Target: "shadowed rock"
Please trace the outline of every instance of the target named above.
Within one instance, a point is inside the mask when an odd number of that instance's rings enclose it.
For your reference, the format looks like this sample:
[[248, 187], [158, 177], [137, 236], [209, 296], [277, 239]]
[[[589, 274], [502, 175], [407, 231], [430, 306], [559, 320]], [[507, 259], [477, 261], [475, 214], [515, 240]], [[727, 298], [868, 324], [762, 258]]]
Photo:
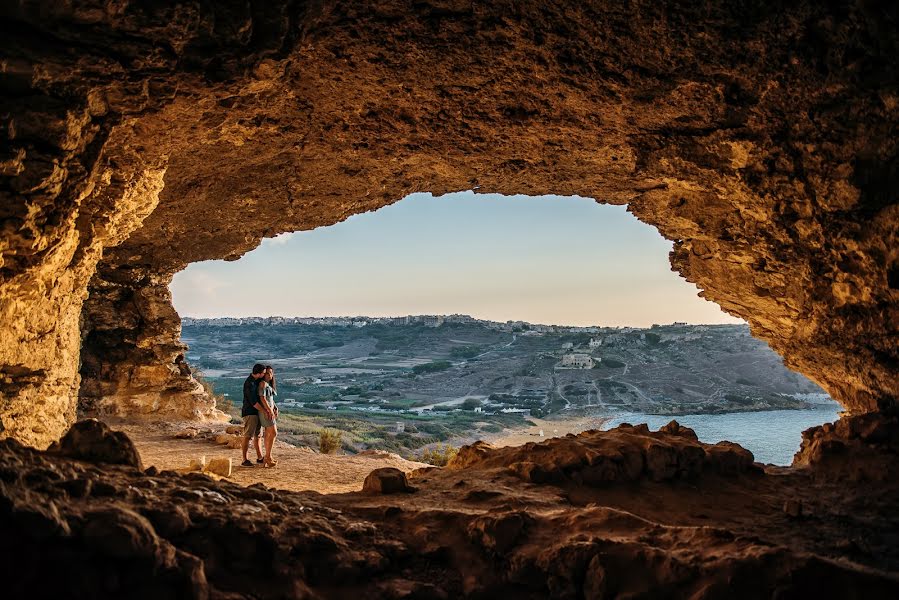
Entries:
[[389, 494], [409, 492], [413, 492], [414, 488], [409, 485], [405, 472], [399, 469], [392, 467], [383, 467], [372, 471], [365, 479], [363, 485], [362, 492], [370, 494]]
[[131, 440], [125, 433], [111, 430], [106, 424], [95, 419], [86, 419], [75, 423], [61, 439], [51, 447], [50, 451], [66, 457], [97, 463], [101, 463], [132, 466], [138, 469], [142, 469], [141, 459], [135, 446]]
[[693, 480], [706, 471], [722, 474], [742, 474], [760, 471], [754, 465], [752, 453], [736, 444], [727, 442], [711, 445], [699, 442], [694, 432], [673, 421], [657, 432], [651, 432], [646, 425], [633, 426], [625, 424], [608, 431], [589, 431], [536, 443], [532, 442], [519, 447], [495, 448], [481, 442], [462, 448], [448, 467], [456, 469], [504, 466], [522, 479], [535, 483], [574, 483], [595, 486], [611, 483], [642, 480], [663, 481], [678, 479]]

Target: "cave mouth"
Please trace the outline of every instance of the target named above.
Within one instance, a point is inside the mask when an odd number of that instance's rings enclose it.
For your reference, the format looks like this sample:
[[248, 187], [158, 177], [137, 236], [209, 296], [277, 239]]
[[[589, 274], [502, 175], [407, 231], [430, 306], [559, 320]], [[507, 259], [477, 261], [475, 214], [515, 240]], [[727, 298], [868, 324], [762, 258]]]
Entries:
[[[523, 443], [596, 427], [608, 429], [624, 422], [647, 423], [655, 430], [674, 418], [695, 429], [702, 442], [735, 441], [754, 452], [760, 462], [789, 465], [804, 429], [837, 419], [840, 407], [812, 382], [784, 367], [779, 356], [749, 335], [746, 324], [696, 296], [696, 289], [671, 270], [667, 258], [672, 244], [620, 206], [604, 205], [583, 197], [486, 195], [463, 192], [436, 197], [416, 193], [392, 205], [331, 226], [270, 238], [238, 260], [195, 263], [173, 277], [172, 302], [183, 318], [182, 340], [189, 348], [185, 358], [224, 411], [237, 421], [244, 373], [256, 361], [276, 366], [284, 410], [280, 437], [293, 444], [318, 447], [317, 427], [341, 430], [347, 451], [388, 450], [415, 459], [438, 443], [461, 445], [479, 437], [494, 443]], [[474, 345], [487, 356], [506, 341], [512, 321], [531, 344], [504, 360], [488, 357], [491, 377], [476, 373], [485, 367], [465, 362], [465, 352]], [[609, 366], [579, 371], [545, 365], [527, 374], [541, 352], [557, 355], [570, 337], [575, 342], [570, 354], [589, 353], [593, 362]], [[507, 331], [472, 345], [456, 338], [478, 337], [500, 326]], [[448, 372], [417, 374], [422, 365], [450, 362]], [[415, 329], [438, 315], [446, 319], [443, 330]], [[491, 324], [465, 326], [460, 315], [472, 315]], [[461, 405], [478, 403], [479, 425]], [[401, 324], [406, 315], [432, 315]], [[405, 335], [406, 347], [389, 338]], [[174, 359], [183, 370], [184, 353]], [[353, 429], [360, 416], [367, 425]], [[418, 385], [404, 384], [411, 375]]]

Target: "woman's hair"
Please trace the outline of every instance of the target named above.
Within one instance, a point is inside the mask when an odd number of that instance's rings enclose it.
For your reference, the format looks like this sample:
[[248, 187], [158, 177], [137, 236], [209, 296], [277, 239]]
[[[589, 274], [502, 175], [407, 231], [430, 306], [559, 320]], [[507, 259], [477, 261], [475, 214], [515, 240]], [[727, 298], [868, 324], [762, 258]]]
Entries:
[[270, 384], [272, 388], [276, 393], [278, 391], [277, 390], [274, 371], [273, 367], [270, 365], [265, 365], [265, 370], [271, 370], [272, 380]]

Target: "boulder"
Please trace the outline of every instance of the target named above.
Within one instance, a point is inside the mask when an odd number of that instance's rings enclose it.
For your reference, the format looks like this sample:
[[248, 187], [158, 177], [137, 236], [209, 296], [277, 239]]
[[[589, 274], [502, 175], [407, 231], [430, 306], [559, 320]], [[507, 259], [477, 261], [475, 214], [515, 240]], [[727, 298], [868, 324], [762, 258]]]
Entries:
[[754, 469], [754, 455], [748, 450], [737, 444], [723, 440], [712, 446], [706, 446], [705, 468], [723, 475], [737, 475]]
[[75, 423], [61, 439], [50, 447], [48, 451], [65, 457], [89, 462], [124, 465], [142, 469], [140, 456], [133, 442], [125, 433], [111, 430], [106, 424], [95, 419], [86, 419]]
[[215, 442], [233, 449], [238, 449], [242, 447], [242, 437], [233, 435], [225, 434], [218, 434], [214, 439]]
[[203, 471], [206, 467], [206, 456], [201, 456], [198, 458], [192, 458], [188, 467], [190, 471]]
[[698, 437], [693, 429], [680, 425], [676, 420], [672, 420], [666, 425], [660, 428], [658, 432], [684, 437], [698, 442]]
[[501, 555], [505, 554], [518, 543], [527, 526], [534, 520], [528, 513], [521, 511], [496, 515], [486, 515], [477, 518], [470, 523], [467, 531], [469, 538], [490, 553]]
[[159, 561], [160, 542], [150, 522], [144, 517], [130, 510], [117, 507], [107, 507], [89, 511], [84, 517], [85, 522], [82, 535], [90, 544], [93, 549], [98, 550], [100, 554], [118, 559], [127, 559], [148, 558], [155, 561]]
[[451, 459], [447, 465], [448, 469], [462, 469], [477, 463], [484, 459], [495, 448], [489, 443], [479, 440], [470, 445], [464, 446], [460, 449], [456, 456]]
[[362, 489], [363, 493], [376, 494], [388, 494], [404, 492], [411, 492], [416, 491], [409, 484], [405, 473], [399, 469], [391, 467], [377, 468], [369, 474], [364, 481]]
[[216, 457], [209, 460], [205, 467], [205, 472], [212, 473], [224, 477], [230, 477], [232, 473], [232, 461], [231, 457], [225, 458]]

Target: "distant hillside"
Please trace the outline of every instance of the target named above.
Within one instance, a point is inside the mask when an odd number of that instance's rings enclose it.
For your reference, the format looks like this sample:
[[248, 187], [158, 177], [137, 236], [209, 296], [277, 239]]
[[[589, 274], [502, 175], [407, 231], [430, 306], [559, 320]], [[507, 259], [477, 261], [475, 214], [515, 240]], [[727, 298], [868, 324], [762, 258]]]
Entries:
[[644, 329], [537, 326], [521, 322], [509, 323], [484, 322], [457, 315], [453, 317], [408, 317], [381, 321], [362, 317], [315, 320], [260, 318], [236, 320], [183, 319], [183, 339], [191, 348], [186, 358], [219, 393], [239, 404], [242, 383], [255, 361], [273, 365], [278, 375], [279, 404], [285, 412], [284, 427], [299, 441], [313, 438], [322, 422], [348, 431], [347, 445], [354, 448], [382, 448], [400, 452], [473, 432], [488, 432], [523, 426], [529, 417], [604, 414], [627, 411], [669, 415], [749, 411], [807, 407], [801, 394], [823, 394], [815, 384], [784, 367], [780, 358], [765, 343], [750, 337], [747, 326], [675, 324]]

